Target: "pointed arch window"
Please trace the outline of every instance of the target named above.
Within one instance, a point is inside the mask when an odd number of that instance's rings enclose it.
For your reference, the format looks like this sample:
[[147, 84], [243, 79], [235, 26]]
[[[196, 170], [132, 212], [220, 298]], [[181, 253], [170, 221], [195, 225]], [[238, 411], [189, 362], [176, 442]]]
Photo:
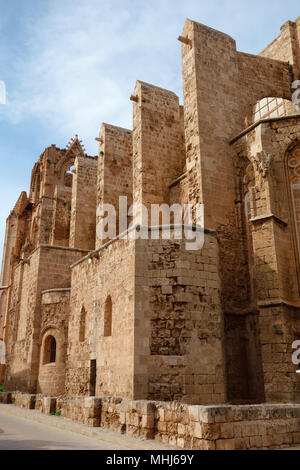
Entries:
[[274, 97], [265, 97], [252, 106], [246, 118], [246, 126], [249, 126], [263, 119], [276, 118], [293, 114], [298, 114], [298, 111], [294, 104], [290, 101], [282, 98]]

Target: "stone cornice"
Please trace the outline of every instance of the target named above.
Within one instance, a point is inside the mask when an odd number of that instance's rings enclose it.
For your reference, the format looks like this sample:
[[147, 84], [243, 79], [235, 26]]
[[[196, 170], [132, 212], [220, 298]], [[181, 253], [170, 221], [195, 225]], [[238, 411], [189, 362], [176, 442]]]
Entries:
[[265, 308], [279, 306], [286, 306], [294, 308], [300, 309], [300, 301], [299, 304], [287, 301], [283, 299], [269, 299], [267, 300], [258, 301], [258, 307], [261, 308]]
[[40, 293], [43, 295], [48, 293], [65, 292], [70, 292], [71, 290], [71, 288], [58, 288], [54, 289], [51, 289], [45, 290]]
[[234, 144], [235, 142], [255, 128], [261, 124], [268, 123], [269, 123], [291, 119], [299, 119], [300, 117], [300, 113], [296, 114], [274, 118], [261, 119], [245, 129], [239, 134], [229, 141], [230, 145]]
[[189, 172], [186, 172], [180, 176], [169, 185], [169, 189], [170, 189], [174, 186], [176, 185], [186, 177], [187, 177], [188, 173]]
[[[73, 264], [71, 265], [71, 269], [75, 267], [88, 259], [97, 258], [98, 253], [109, 247], [112, 244], [119, 240], [126, 239], [128, 234], [138, 228], [142, 231], [160, 231], [164, 229], [174, 230], [179, 229], [189, 230], [196, 231], [197, 227], [193, 225], [173, 225], [147, 226], [142, 226], [138, 224], [131, 227], [125, 231], [109, 241], [96, 250], [90, 251], [88, 255], [85, 256]], [[218, 235], [215, 230], [204, 228], [204, 233], [209, 234], [215, 237]], [[198, 226], [202, 231], [203, 227]], [[131, 240], [134, 241], [133, 237]]]

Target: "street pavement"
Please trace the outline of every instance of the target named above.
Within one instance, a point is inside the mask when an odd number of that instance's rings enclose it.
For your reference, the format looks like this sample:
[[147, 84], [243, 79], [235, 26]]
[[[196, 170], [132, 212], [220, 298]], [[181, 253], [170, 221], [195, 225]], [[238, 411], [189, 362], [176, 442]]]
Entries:
[[6, 405], [0, 404], [0, 450], [153, 450], [165, 450], [173, 448], [154, 441], [144, 441], [119, 434], [115, 432], [98, 428], [93, 428], [72, 422], [61, 417], [43, 415], [36, 411], [17, 408], [12, 405]]

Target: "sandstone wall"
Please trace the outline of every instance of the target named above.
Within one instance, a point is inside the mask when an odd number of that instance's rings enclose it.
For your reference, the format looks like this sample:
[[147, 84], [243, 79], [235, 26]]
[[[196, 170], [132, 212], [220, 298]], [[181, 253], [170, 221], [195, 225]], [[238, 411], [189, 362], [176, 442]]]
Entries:
[[237, 173], [244, 185], [249, 183], [250, 207], [250, 216], [246, 223], [249, 227], [250, 241], [248, 247], [249, 255], [254, 260], [252, 265], [254, 285], [253, 300], [259, 309], [259, 333], [262, 355], [262, 363], [265, 387], [265, 396], [267, 401], [287, 402], [297, 400], [299, 385], [299, 378], [295, 372], [296, 367], [292, 362], [292, 342], [298, 339], [299, 323], [297, 315], [299, 308], [299, 255], [298, 246], [299, 240], [297, 206], [294, 206], [292, 191], [298, 192], [297, 175], [293, 172], [298, 160], [297, 148], [299, 136], [299, 118], [287, 117], [280, 120], [270, 120], [257, 126], [237, 139], [233, 145], [238, 165]]
[[288, 63], [243, 53], [237, 51], [235, 41], [228, 36], [198, 23], [187, 20], [182, 35], [185, 39], [182, 49], [184, 103], [184, 119], [187, 167], [189, 182], [189, 202], [194, 205], [200, 202], [204, 204], [205, 227], [217, 231], [220, 253], [220, 270], [222, 290], [222, 307], [226, 313], [251, 311], [250, 273], [245, 229], [239, 219], [238, 201], [236, 195], [234, 169], [229, 141], [244, 128], [245, 118], [257, 101], [266, 96], [291, 98], [291, 75]]
[[281, 27], [281, 31], [279, 36], [275, 39], [261, 52], [260, 56], [268, 57], [288, 62], [294, 67], [294, 78], [299, 80], [300, 74], [300, 17], [294, 22], [288, 21]]
[[69, 246], [70, 230], [71, 209], [72, 197], [72, 189], [64, 186], [57, 186], [55, 191], [54, 198], [54, 205], [53, 220], [51, 240], [51, 245], [58, 246]]
[[[138, 81], [135, 88], [134, 95], [137, 101], [133, 105], [133, 199], [135, 204], [144, 204], [150, 213], [150, 204], [156, 204], [169, 203], [169, 185], [184, 172], [185, 161], [183, 116], [178, 97], [172, 92]], [[141, 221], [137, 213], [134, 218]], [[181, 200], [175, 201], [180, 204]]]
[[291, 95], [290, 89], [291, 79], [288, 64], [274, 60], [242, 53], [236, 51], [235, 41], [229, 36], [197, 23], [187, 20], [184, 29], [183, 34], [191, 43], [182, 45], [183, 77], [185, 116], [185, 137], [187, 153], [187, 169], [194, 167], [199, 174], [198, 183], [198, 192], [200, 201], [206, 204], [206, 223], [208, 228], [215, 228], [219, 225], [227, 222], [228, 216], [234, 206], [234, 192], [232, 184], [233, 170], [230, 154], [229, 140], [244, 128], [244, 121], [249, 107], [265, 96], [277, 96], [289, 99]]
[[127, 229], [127, 224], [125, 227], [119, 226], [119, 196], [127, 197], [127, 202], [125, 202], [121, 209], [122, 213], [125, 217], [124, 222], [129, 224], [130, 220], [127, 216], [128, 210], [132, 204], [133, 184], [132, 153], [132, 133], [130, 130], [117, 127], [106, 124], [103, 124], [100, 133], [100, 138], [98, 168], [97, 197], [97, 223], [96, 248], [100, 248], [104, 242], [108, 240], [102, 236], [101, 225], [102, 218], [108, 216], [105, 213], [101, 215], [101, 209], [103, 212], [104, 204], [110, 204], [114, 206], [116, 218], [116, 230], [114, 236], [116, 236]]
[[218, 245], [214, 234], [206, 233], [203, 249], [198, 251], [187, 250], [185, 244], [186, 240], [176, 240], [173, 233], [170, 240], [137, 240], [136, 247], [135, 348], [134, 395], [136, 399], [146, 398], [151, 399], [178, 400], [190, 403], [222, 403], [226, 398], [223, 347], [224, 329], [223, 316], [220, 303], [220, 281], [218, 269]]
[[8, 364], [6, 380], [6, 388], [32, 392], [36, 390], [40, 358], [42, 310], [41, 297], [42, 291], [49, 289], [70, 287], [71, 278], [70, 265], [83, 256], [84, 251], [73, 249], [45, 246], [39, 246], [26, 261], [20, 264], [16, 269], [9, 308], [9, 323], [7, 343]]
[[[133, 363], [134, 347], [133, 343], [134, 325], [134, 297], [135, 293], [134, 276], [134, 242], [130, 240], [120, 240], [102, 248], [72, 268], [72, 274], [68, 347], [68, 356], [66, 390], [69, 395], [90, 395], [105, 396], [113, 391], [113, 395], [129, 398], [133, 398]], [[111, 333], [108, 337], [104, 335], [106, 303], [110, 296], [112, 306]], [[85, 333], [80, 342], [81, 317], [83, 310], [86, 314], [85, 321]], [[91, 377], [91, 361], [96, 361], [96, 376]], [[92, 385], [91, 380], [95, 381], [95, 393], [91, 389]]]
[[[65, 393], [65, 374], [67, 354], [68, 327], [69, 315], [70, 289], [53, 289], [55, 290], [45, 291], [42, 294], [42, 318], [40, 338], [41, 338], [41, 348], [37, 392], [48, 395], [60, 395]], [[45, 350], [47, 338], [51, 335], [56, 340], [56, 359], [52, 364], [45, 360], [46, 350]]]
[[70, 241], [69, 246], [73, 248], [79, 248], [89, 250], [95, 249], [96, 229], [96, 196], [97, 174], [97, 159], [82, 157], [77, 157], [75, 161], [72, 192], [72, 203], [70, 227]]
[[26, 192], [22, 192], [18, 200], [6, 221], [6, 229], [2, 261], [0, 285], [4, 287], [9, 286], [11, 281], [12, 271], [20, 259], [22, 245], [24, 242], [24, 234], [29, 216], [27, 209], [28, 204], [28, 200]]

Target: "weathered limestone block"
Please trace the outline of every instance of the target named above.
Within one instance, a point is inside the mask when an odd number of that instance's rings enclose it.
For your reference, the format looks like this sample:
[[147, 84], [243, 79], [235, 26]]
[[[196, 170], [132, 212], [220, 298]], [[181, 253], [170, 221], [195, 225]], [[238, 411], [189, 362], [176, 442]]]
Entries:
[[7, 404], [11, 404], [12, 402], [12, 394], [9, 392], [0, 392], [0, 403]]
[[50, 397], [44, 397], [42, 401], [43, 401], [43, 413], [46, 414], [54, 413], [56, 410], [56, 398]]

